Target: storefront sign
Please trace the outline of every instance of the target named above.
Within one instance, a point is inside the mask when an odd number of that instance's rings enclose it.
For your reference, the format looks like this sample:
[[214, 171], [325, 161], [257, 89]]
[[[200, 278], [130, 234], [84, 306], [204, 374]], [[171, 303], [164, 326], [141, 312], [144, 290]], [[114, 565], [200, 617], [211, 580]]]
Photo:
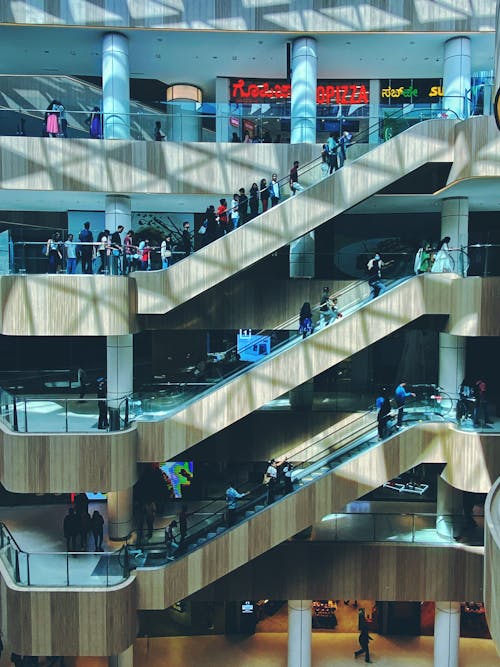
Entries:
[[428, 103], [438, 102], [443, 95], [443, 88], [441, 80], [429, 79], [417, 79], [401, 80], [389, 79], [380, 81], [381, 89], [380, 95], [382, 103], [389, 104], [393, 101], [397, 103], [401, 103], [430, 102]]
[[[234, 103], [257, 103], [261, 101], [286, 101], [291, 99], [291, 85], [284, 81], [274, 80], [272, 81], [235, 79], [230, 81], [230, 101]], [[316, 96], [317, 104], [334, 105], [344, 104], [348, 105], [355, 104], [369, 104], [369, 87], [367, 82], [323, 81], [318, 81]]]

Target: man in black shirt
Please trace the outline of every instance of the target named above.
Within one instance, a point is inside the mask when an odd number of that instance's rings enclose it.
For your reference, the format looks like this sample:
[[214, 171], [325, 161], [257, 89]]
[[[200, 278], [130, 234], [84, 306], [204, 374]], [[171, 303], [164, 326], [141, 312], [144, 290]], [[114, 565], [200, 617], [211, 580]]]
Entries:
[[238, 206], [240, 218], [240, 225], [245, 224], [248, 220], [248, 198], [244, 188], [239, 188], [239, 204]]
[[370, 298], [375, 298], [387, 290], [387, 289], [381, 278], [381, 269], [385, 266], [389, 265], [393, 262], [383, 262], [378, 252], [376, 253], [373, 258], [369, 260], [367, 266], [369, 277], [368, 281], [370, 288]]
[[90, 229], [90, 222], [85, 222], [84, 226], [79, 235], [79, 241], [84, 244], [90, 244], [88, 245], [83, 245], [79, 246], [79, 253], [81, 254], [82, 264], [82, 273], [87, 274], [92, 274], [92, 269], [93, 247], [90, 243], [93, 243], [93, 235]]
[[189, 222], [184, 222], [183, 225], [182, 239], [182, 243], [183, 249], [185, 253], [185, 257], [188, 257], [191, 253], [191, 241], [190, 226]]
[[110, 238], [111, 252], [111, 275], [119, 275], [120, 271], [120, 263], [122, 252], [122, 243], [121, 234], [125, 228], [121, 225], [119, 225], [116, 230], [116, 231], [112, 233]]

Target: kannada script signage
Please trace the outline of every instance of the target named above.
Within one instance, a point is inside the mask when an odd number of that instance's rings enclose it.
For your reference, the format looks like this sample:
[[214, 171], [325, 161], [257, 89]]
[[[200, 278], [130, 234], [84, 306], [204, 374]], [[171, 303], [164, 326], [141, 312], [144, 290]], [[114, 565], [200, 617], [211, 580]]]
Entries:
[[380, 80], [381, 91], [380, 92], [381, 102], [385, 104], [390, 104], [393, 102], [398, 104], [415, 103], [428, 103], [439, 102], [444, 93], [441, 79], [407, 79], [403, 80], [397, 79]]
[[[230, 101], [234, 103], [253, 103], [277, 101], [289, 101], [291, 97], [291, 85], [283, 80], [268, 80], [246, 79], [230, 79]], [[353, 82], [345, 81], [330, 81], [320, 80], [317, 85], [316, 96], [317, 104], [336, 105], [369, 104], [369, 86], [368, 81]]]

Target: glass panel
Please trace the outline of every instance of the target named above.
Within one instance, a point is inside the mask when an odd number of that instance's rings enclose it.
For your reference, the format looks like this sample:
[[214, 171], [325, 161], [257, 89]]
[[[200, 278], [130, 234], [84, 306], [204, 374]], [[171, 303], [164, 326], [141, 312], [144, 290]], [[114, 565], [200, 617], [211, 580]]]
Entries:
[[98, 429], [99, 402], [95, 399], [67, 399], [67, 418], [68, 432], [86, 432]]
[[25, 397], [18, 406], [18, 415], [19, 431], [26, 430], [31, 433], [42, 432], [66, 432], [66, 407], [64, 399], [44, 399], [46, 400]]
[[[29, 553], [29, 585], [32, 586], [52, 586], [56, 587], [63, 586], [67, 586], [67, 554], [63, 553]], [[23, 579], [24, 565], [23, 560], [20, 563], [21, 580]], [[28, 582], [23, 580], [26, 585]]]
[[342, 541], [372, 541], [374, 537], [374, 527], [373, 516], [369, 514], [339, 514], [336, 521], [337, 527], [337, 540]]
[[375, 530], [375, 541], [412, 542], [412, 536], [413, 516], [404, 514], [374, 514]]

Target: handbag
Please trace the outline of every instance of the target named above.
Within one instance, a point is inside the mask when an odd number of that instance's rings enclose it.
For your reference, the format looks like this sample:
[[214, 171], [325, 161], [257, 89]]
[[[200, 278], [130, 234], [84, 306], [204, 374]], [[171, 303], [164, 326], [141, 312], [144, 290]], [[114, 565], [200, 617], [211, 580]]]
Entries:
[[202, 224], [199, 229], [198, 232], [200, 234], [205, 234], [207, 229], [205, 225], [203, 224]]
[[271, 476], [268, 475], [267, 472], [265, 472], [263, 477], [262, 484], [264, 485], [268, 485], [271, 479]]

